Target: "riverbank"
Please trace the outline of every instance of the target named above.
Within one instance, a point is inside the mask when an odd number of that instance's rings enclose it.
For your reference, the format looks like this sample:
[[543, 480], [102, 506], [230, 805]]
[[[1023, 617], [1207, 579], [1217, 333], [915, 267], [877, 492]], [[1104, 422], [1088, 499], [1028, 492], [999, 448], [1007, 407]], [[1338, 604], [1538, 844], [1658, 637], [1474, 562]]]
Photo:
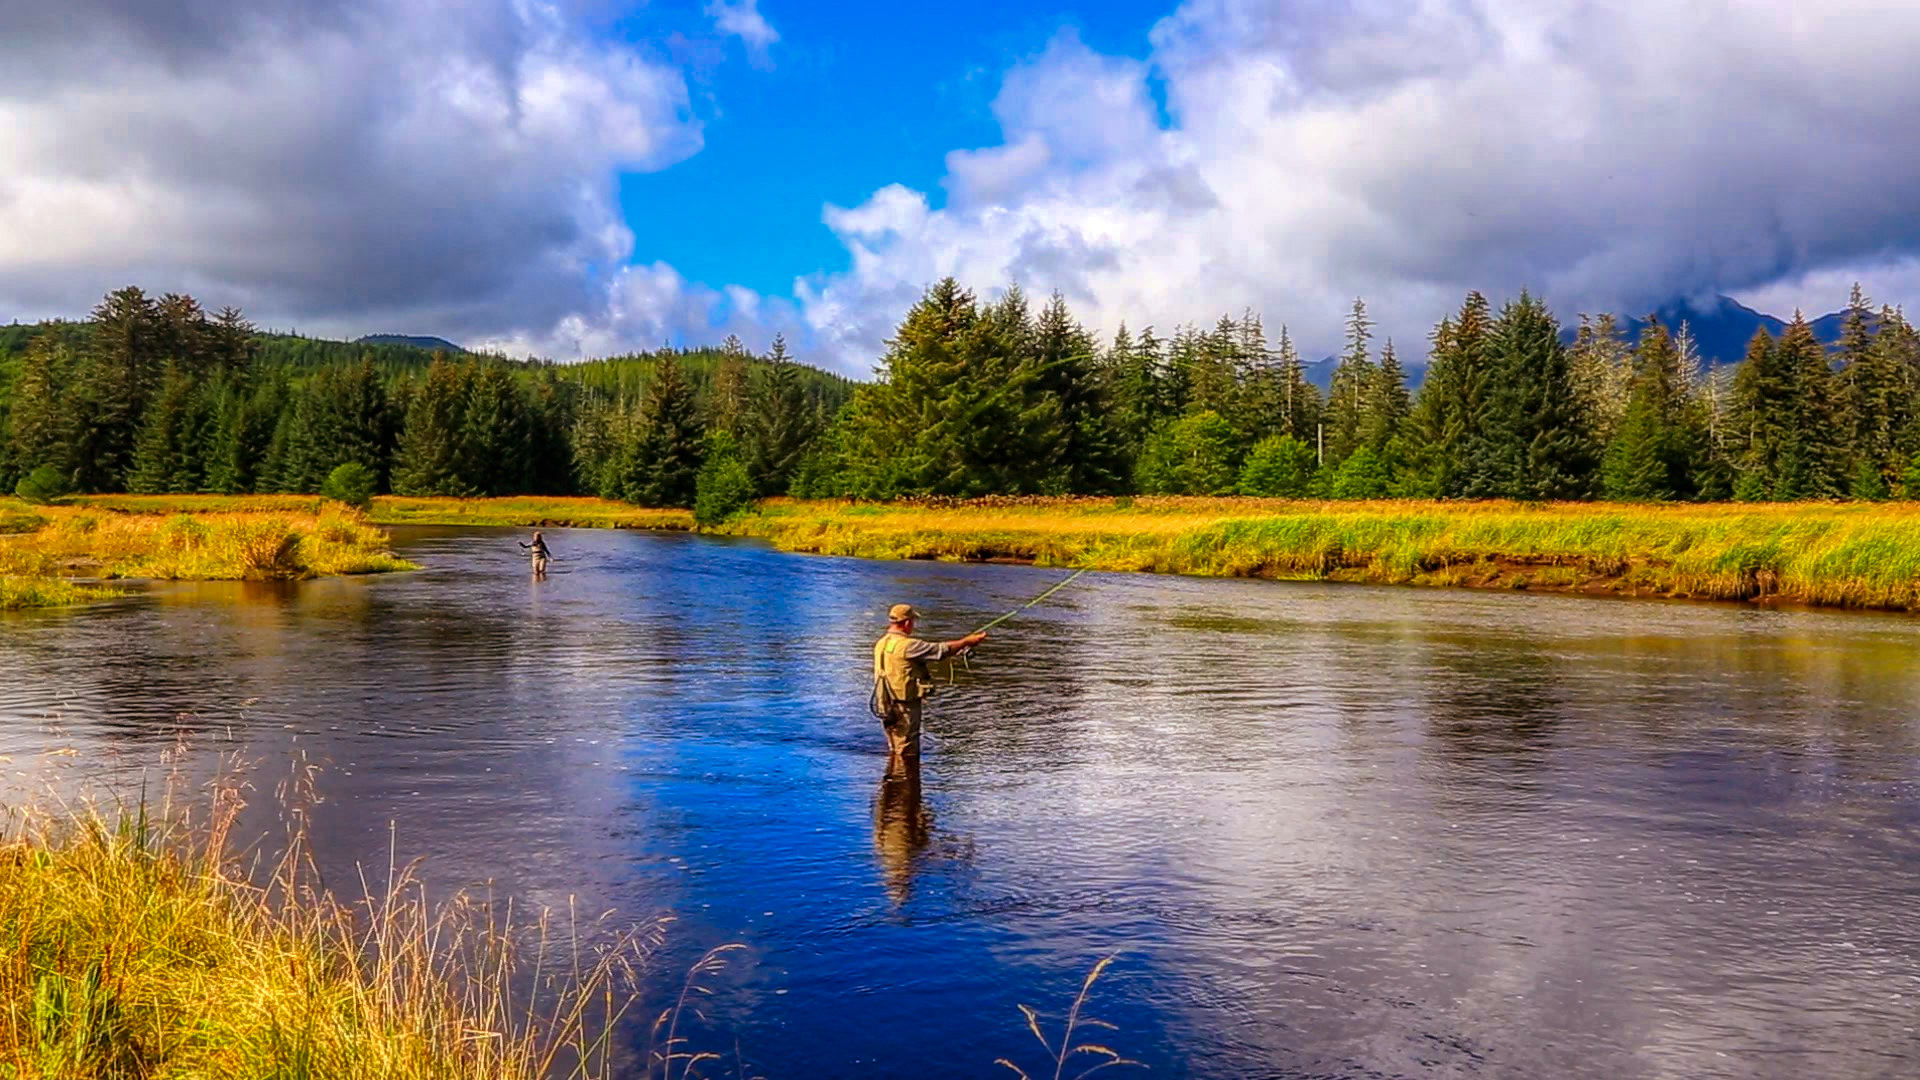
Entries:
[[1760, 602], [1920, 611], [1920, 506], [1905, 504], [1651, 505], [1304, 501], [1196, 498], [985, 500], [944, 505], [872, 504], [772, 499], [716, 531], [764, 539], [784, 550], [862, 557], [1016, 561], [1107, 570]]
[[10, 808], [8, 833], [0, 843], [0, 932], [11, 945], [0, 965], [0, 1072], [18, 1077], [390, 1077], [399, 1080], [540, 1080], [556, 1062], [580, 1063], [570, 1074], [590, 1079], [614, 1074], [609, 1033], [631, 999], [614, 975], [644, 958], [649, 938], [618, 938], [592, 962], [570, 955], [547, 958], [565, 976], [537, 986], [537, 1001], [514, 989], [516, 974], [533, 968], [549, 945], [544, 923], [524, 929], [500, 923], [487, 907], [457, 901], [429, 908], [421, 888], [400, 876], [386, 891], [344, 906], [310, 887], [297, 839], [291, 856], [263, 880], [249, 880], [228, 844], [240, 788], [223, 787], [192, 813], [143, 806], [106, 814], [89, 809]]
[[185, 513], [176, 501], [164, 514], [113, 507], [111, 500], [79, 500], [54, 507], [0, 502], [0, 609], [58, 606], [111, 596], [113, 591], [75, 582], [139, 578], [174, 580], [296, 580], [322, 576], [377, 573], [416, 568], [389, 551], [387, 534], [358, 513], [337, 504], [274, 498], [214, 501]]

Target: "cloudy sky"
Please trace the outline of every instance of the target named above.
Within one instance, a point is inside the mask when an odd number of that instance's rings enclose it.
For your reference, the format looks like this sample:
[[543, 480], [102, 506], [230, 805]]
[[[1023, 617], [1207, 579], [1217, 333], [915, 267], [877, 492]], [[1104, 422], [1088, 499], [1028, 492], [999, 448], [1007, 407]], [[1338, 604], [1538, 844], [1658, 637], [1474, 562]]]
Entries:
[[1920, 7], [1909, 0], [1724, 0], [1678, 5], [1661, 0], [1114, 0], [1068, 8], [1000, 0], [954, 6], [743, 0], [0, 0], [0, 321], [82, 314], [104, 290], [129, 283], [240, 305], [265, 325], [335, 335], [426, 333], [563, 359], [739, 334], [757, 348], [780, 329], [811, 362], [864, 374], [903, 308], [932, 280], [949, 272], [986, 294], [1012, 280], [1036, 292], [1059, 289], [1091, 326], [1198, 323], [1249, 307], [1291, 328], [1311, 354], [1332, 351], [1350, 298], [1364, 295], [1385, 332], [1412, 343], [1470, 287], [1498, 297], [1532, 287], [1564, 315], [1727, 293], [1774, 311], [1831, 310], [1857, 277], [1877, 300], [1920, 302], [1920, 149], [1906, 135], [1920, 109]]

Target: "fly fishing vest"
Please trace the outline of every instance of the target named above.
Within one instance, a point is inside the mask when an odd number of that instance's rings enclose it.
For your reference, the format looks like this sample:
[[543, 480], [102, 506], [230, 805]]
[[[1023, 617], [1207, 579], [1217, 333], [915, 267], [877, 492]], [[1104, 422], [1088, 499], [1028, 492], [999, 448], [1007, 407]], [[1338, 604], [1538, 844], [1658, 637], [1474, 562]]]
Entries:
[[932, 684], [924, 661], [908, 659], [907, 648], [913, 639], [901, 634], [889, 633], [877, 642], [874, 648], [874, 675], [877, 692], [883, 699], [911, 703], [931, 695]]

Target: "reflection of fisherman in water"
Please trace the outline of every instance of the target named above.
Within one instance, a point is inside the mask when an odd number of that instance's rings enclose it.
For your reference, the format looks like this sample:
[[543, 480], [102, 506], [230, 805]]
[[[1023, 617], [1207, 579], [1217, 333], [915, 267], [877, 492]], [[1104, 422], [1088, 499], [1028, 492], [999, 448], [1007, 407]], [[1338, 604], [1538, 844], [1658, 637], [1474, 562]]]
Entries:
[[912, 637], [918, 613], [908, 604], [896, 604], [889, 610], [889, 632], [874, 645], [872, 712], [883, 721], [892, 756], [918, 756], [923, 702], [934, 688], [927, 664], [969, 651], [988, 636], [982, 631], [951, 642], [929, 642]]
[[881, 865], [886, 889], [896, 907], [910, 901], [916, 864], [926, 851], [932, 835], [932, 814], [923, 807], [919, 758], [896, 755], [890, 758], [877, 800], [875, 815], [875, 844]]
[[530, 553], [532, 572], [536, 578], [545, 577], [550, 554], [540, 531], [535, 531], [531, 544], [520, 543], [521, 548]]

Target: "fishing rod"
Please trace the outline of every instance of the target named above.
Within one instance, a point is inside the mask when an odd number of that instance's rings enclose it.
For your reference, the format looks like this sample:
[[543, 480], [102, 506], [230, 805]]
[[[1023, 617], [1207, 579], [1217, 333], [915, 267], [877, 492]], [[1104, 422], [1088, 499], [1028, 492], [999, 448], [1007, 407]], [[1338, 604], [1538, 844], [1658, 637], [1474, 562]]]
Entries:
[[1026, 603], [1003, 614], [978, 628], [974, 633], [982, 633], [1011, 619], [1022, 612], [1040, 604], [1087, 572], [1089, 568], [1081, 568]]
[[[1084, 566], [1026, 602], [989, 621], [974, 632], [983, 633], [1042, 603], [1089, 571]], [[885, 715], [880, 703], [880, 685], [877, 679], [869, 703], [870, 712], [876, 717], [884, 719]], [[971, 672], [967, 650], [957, 654], [957, 659]], [[950, 686], [955, 677], [952, 661], [949, 661], [948, 671]], [[932, 735], [923, 729], [923, 734]]]

